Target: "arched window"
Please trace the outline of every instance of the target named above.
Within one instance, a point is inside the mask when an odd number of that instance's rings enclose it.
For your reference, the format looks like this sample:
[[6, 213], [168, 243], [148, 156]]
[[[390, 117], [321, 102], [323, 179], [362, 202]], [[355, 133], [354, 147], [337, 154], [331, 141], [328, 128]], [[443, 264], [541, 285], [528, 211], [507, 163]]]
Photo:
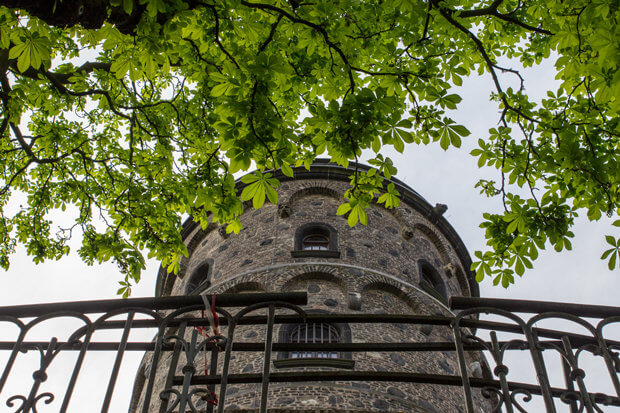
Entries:
[[[296, 326], [290, 331], [289, 342], [294, 343], [311, 343], [315, 344], [328, 343], [337, 343], [341, 340], [337, 329], [332, 325], [325, 323], [304, 323]], [[289, 358], [339, 358], [338, 352], [327, 351], [294, 351], [289, 354]]]
[[199, 293], [208, 287], [210, 283], [210, 277], [212, 266], [212, 260], [208, 260], [208, 261], [202, 264], [195, 270], [194, 270], [187, 283], [185, 289], [185, 295], [190, 295]]
[[441, 276], [433, 266], [425, 260], [419, 260], [419, 275], [420, 281], [419, 283], [422, 288], [437, 298], [443, 301], [447, 301], [448, 297], [448, 292]]
[[309, 257], [340, 258], [340, 252], [338, 251], [337, 232], [331, 225], [323, 223], [308, 223], [298, 228], [295, 234], [295, 241], [294, 249], [290, 255], [295, 258]]

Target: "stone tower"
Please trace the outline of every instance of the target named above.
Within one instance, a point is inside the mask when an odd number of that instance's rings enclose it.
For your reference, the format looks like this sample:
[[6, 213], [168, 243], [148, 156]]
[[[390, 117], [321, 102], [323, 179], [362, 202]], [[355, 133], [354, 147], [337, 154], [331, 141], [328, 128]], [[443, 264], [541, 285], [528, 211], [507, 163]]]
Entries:
[[[156, 290], [157, 296], [196, 294], [203, 291], [216, 294], [229, 293], [307, 291], [309, 304], [304, 309], [310, 313], [450, 315], [446, 300], [451, 296], [476, 296], [480, 293], [469, 269], [471, 261], [463, 243], [453, 228], [443, 217], [445, 205], [432, 206], [417, 193], [399, 180], [392, 179], [401, 196], [401, 206], [390, 211], [377, 204], [369, 205], [367, 226], [348, 227], [346, 218], [336, 214], [354, 169], [341, 167], [324, 161], [317, 161], [310, 169], [296, 168], [294, 180], [276, 171], [276, 177], [280, 180], [279, 205], [266, 204], [258, 211], [248, 205], [240, 218], [244, 228], [239, 235], [229, 234], [215, 224], [203, 229], [190, 219], [184, 225], [183, 234], [190, 256], [183, 261], [178, 276], [160, 270]], [[370, 412], [389, 411], [412, 412], [462, 412], [462, 393], [458, 387], [384, 382], [347, 382], [313, 383], [271, 383], [268, 408], [275, 412]], [[280, 352], [273, 355], [273, 371], [325, 370], [398, 371], [451, 375], [459, 374], [454, 352], [382, 352], [348, 353], [320, 352]], [[378, 343], [452, 341], [450, 328], [391, 323], [379, 325], [308, 323], [275, 325], [274, 342], [374, 342]], [[257, 411], [260, 384], [229, 385], [226, 397], [226, 411], [245, 412]], [[261, 356], [247, 352], [234, 355], [230, 367], [230, 373], [262, 372]], [[251, 342], [264, 335], [264, 328], [240, 326], [234, 340]], [[139, 385], [130, 410], [139, 412]], [[468, 355], [470, 363], [485, 363], [476, 353]]]

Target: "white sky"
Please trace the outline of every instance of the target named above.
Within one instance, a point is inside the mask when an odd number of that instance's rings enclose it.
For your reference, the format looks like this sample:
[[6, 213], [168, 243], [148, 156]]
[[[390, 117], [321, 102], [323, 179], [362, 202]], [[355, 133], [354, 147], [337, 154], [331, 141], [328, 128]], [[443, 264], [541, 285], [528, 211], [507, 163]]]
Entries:
[[[475, 159], [469, 153], [480, 137], [485, 138], [489, 128], [497, 124], [498, 114], [494, 104], [488, 102], [489, 79], [473, 78], [467, 81], [468, 85], [461, 93], [464, 99], [458, 112], [453, 114], [454, 119], [468, 127], [472, 135], [464, 139], [462, 149], [451, 148], [445, 153], [436, 143], [426, 147], [408, 146], [403, 155], [390, 152], [399, 170], [397, 177], [418, 192], [432, 204], [445, 203], [448, 207], [445, 217], [453, 225], [472, 255], [475, 250], [483, 248], [485, 243], [483, 231], [478, 227], [483, 211], [496, 210], [499, 206], [499, 200], [484, 197], [473, 187], [479, 178], [498, 179], [496, 170], [478, 170]], [[618, 236], [619, 230], [612, 227], [609, 218], [593, 224], [580, 218], [574, 230], [573, 250], [557, 253], [552, 250], [542, 251], [538, 260], [534, 262], [534, 270], [530, 270], [510, 288], [493, 287], [488, 279], [480, 286], [482, 297], [500, 297], [611, 305], [620, 306], [620, 271], [609, 271], [605, 262], [598, 258], [607, 247], [603, 235], [610, 234]], [[121, 276], [113, 264], [87, 266], [74, 254], [59, 261], [35, 266], [21, 248], [13, 257], [10, 270], [1, 274], [4, 287], [0, 289], [0, 306], [61, 301], [115, 298]], [[153, 296], [158, 263], [151, 261], [144, 272], [142, 281], [133, 290], [133, 297]], [[132, 384], [138, 359], [132, 358], [127, 365], [123, 379], [118, 385], [124, 396], [110, 411], [124, 410], [123, 406]], [[535, 94], [539, 91], [544, 91], [553, 78], [552, 72], [539, 71], [527, 79], [528, 92]], [[88, 393], [74, 399], [73, 407], [93, 405]], [[6, 398], [10, 393], [3, 393], [0, 402], [0, 412], [4, 409]], [[0, 341], [6, 337], [0, 324]], [[32, 369], [23, 368], [30, 372], [25, 375], [29, 380]], [[41, 412], [57, 410], [41, 408]], [[0, 368], [4, 360], [0, 353]]]

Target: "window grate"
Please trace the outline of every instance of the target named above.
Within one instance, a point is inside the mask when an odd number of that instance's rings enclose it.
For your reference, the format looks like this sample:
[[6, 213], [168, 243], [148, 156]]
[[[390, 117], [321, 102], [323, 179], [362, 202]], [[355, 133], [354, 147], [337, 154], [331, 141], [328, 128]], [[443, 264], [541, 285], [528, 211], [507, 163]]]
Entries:
[[[332, 325], [325, 323], [307, 323], [298, 325], [292, 329], [290, 336], [290, 343], [300, 343], [304, 344], [311, 343], [315, 344], [328, 343], [337, 343], [341, 340], [337, 329]], [[296, 351], [290, 353], [290, 358], [339, 358], [338, 352], [313, 351]]]

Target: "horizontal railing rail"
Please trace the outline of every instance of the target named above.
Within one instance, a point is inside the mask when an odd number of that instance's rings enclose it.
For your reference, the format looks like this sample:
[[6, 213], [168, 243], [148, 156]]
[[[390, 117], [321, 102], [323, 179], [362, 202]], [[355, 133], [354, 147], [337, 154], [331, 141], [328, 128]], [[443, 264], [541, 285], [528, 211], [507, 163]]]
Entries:
[[[0, 307], [0, 363], [0, 403], [13, 408], [15, 412], [44, 412], [47, 405], [50, 411], [68, 411], [78, 380], [84, 374], [86, 354], [109, 354], [114, 356], [100, 411], [109, 411], [115, 393], [124, 356], [129, 352], [144, 352], [142, 390], [134, 389], [130, 411], [148, 413], [155, 402], [159, 412], [196, 411], [193, 402], [199, 392], [210, 395], [210, 401], [201, 408], [205, 412], [223, 412], [227, 402], [227, 389], [230, 385], [260, 383], [258, 410], [265, 413], [269, 405], [270, 383], [369, 382], [415, 383], [461, 388], [464, 410], [474, 412], [481, 396], [487, 397], [496, 411], [529, 411], [523, 404], [535, 395], [546, 411], [555, 412], [562, 405], [572, 412], [602, 412], [609, 406], [620, 406], [620, 356], [620, 338], [606, 333], [617, 331], [620, 321], [620, 307], [565, 304], [544, 302], [453, 297], [450, 302], [457, 315], [360, 314], [306, 313], [302, 306], [308, 302], [306, 292], [282, 293], [223, 294], [208, 298], [216, 302], [217, 325], [223, 335], [207, 338], [203, 333], [214, 324], [214, 318], [205, 318], [211, 311], [200, 296], [107, 300]], [[275, 327], [302, 323], [347, 324], [354, 331], [357, 326], [372, 325], [375, 331], [381, 331], [381, 326], [427, 329], [426, 339], [399, 342], [356, 339], [352, 342], [312, 343], [283, 342], [275, 337]], [[401, 354], [449, 354], [456, 362], [456, 374], [401, 371], [374, 371], [353, 367], [358, 355], [387, 352]], [[350, 354], [349, 361], [316, 371], [273, 371], [275, 365], [284, 361], [273, 359], [282, 354]], [[508, 351], [528, 355], [528, 365], [538, 382], [534, 384], [511, 379], [505, 357]], [[71, 370], [60, 399], [42, 389], [54, 378], [53, 365], [59, 354], [72, 354], [72, 361], [61, 367]], [[68, 327], [67, 338], [59, 341], [54, 335], [48, 341], [29, 337], [42, 323], [71, 320], [81, 325]], [[229, 367], [233, 354], [257, 353], [263, 361], [261, 373], [231, 371]], [[580, 332], [540, 328], [535, 324], [551, 319], [572, 322]], [[263, 340], [242, 341], [234, 333], [245, 326], [263, 328]], [[606, 384], [615, 394], [591, 391], [583, 378], [594, 376], [601, 381], [606, 374]], [[584, 371], [583, 354], [600, 361], [603, 368], [594, 372]], [[548, 371], [545, 361], [558, 354], [563, 371]], [[36, 363], [33, 371], [13, 367], [28, 357]], [[469, 363], [472, 354], [485, 354], [479, 358], [484, 366], [476, 371]], [[153, 340], [131, 338], [135, 331], [152, 332]], [[550, 375], [563, 377], [564, 387], [551, 386]], [[486, 314], [494, 315], [505, 321], [479, 319]], [[314, 360], [317, 366], [329, 365], [330, 359]], [[21, 386], [29, 389], [21, 395], [13, 390]], [[515, 397], [517, 393], [529, 395], [519, 403]], [[531, 313], [532, 317], [524, 319], [514, 313]], [[113, 340], [104, 334], [113, 332], [121, 336]], [[442, 334], [431, 335], [435, 328]], [[65, 328], [55, 324], [53, 330]]]
[[451, 297], [449, 301], [450, 308], [454, 310], [463, 310], [478, 307], [490, 307], [518, 313], [528, 313], [532, 314], [536, 313], [559, 312], [589, 318], [605, 318], [609, 317], [620, 316], [620, 307], [556, 302], [527, 300], [472, 297]]

